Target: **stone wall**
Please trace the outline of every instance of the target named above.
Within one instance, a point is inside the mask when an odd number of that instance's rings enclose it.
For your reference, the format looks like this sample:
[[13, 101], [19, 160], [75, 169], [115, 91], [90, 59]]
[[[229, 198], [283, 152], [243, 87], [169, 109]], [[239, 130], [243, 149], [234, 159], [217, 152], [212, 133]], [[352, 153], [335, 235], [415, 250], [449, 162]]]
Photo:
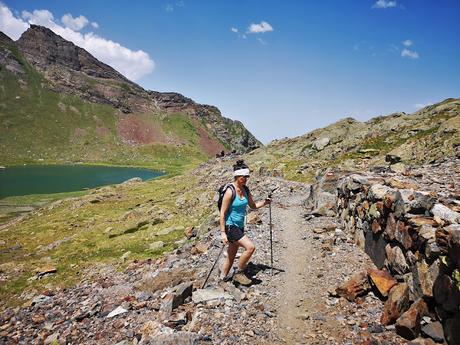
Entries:
[[455, 188], [454, 181], [445, 181], [449, 186], [443, 193], [435, 189], [429, 191], [417, 190], [418, 184], [377, 175], [364, 175], [354, 174], [342, 178], [337, 185], [337, 213], [347, 234], [367, 253], [378, 268], [389, 272], [399, 282], [390, 291], [381, 321], [385, 325], [396, 323], [396, 331], [402, 336], [408, 339], [414, 339], [420, 335], [427, 336], [431, 333], [437, 333], [431, 338], [441, 341], [443, 336], [448, 344], [460, 344], [460, 212], [459, 192]]

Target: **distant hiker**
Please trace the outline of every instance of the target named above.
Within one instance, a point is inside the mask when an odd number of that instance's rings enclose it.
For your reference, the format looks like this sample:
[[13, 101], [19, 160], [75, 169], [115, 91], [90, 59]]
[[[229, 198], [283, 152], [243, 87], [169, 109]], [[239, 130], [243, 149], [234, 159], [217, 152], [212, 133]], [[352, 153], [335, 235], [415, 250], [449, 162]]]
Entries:
[[249, 205], [251, 209], [257, 209], [262, 207], [271, 203], [270, 199], [266, 199], [255, 203], [249, 190], [246, 184], [250, 174], [249, 168], [242, 160], [238, 160], [233, 167], [234, 182], [223, 186], [220, 190], [223, 194], [220, 207], [220, 226], [223, 245], [228, 245], [227, 253], [228, 253], [226, 260], [222, 268], [222, 273], [226, 282], [233, 276], [229, 273], [239, 247], [246, 249], [239, 259], [238, 268], [233, 278], [234, 280], [243, 285], [248, 285], [252, 282], [245, 274], [245, 269], [255, 249], [253, 242], [244, 234], [244, 226], [247, 206]]

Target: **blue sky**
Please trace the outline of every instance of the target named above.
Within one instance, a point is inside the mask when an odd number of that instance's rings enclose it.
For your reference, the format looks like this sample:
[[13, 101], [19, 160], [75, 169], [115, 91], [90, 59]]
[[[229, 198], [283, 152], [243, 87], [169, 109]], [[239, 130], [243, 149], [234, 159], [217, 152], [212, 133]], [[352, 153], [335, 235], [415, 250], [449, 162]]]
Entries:
[[349, 116], [361, 120], [398, 111], [413, 112], [422, 105], [437, 102], [449, 97], [460, 97], [460, 1], [453, 0], [431, 1], [426, 0], [298, 1], [210, 1], [40, 1], [0, 0], [0, 30], [18, 34], [27, 22], [53, 26], [61, 35], [69, 35], [100, 59], [122, 71], [146, 89], [179, 92], [201, 103], [216, 105], [224, 116], [240, 120], [264, 143], [276, 138], [293, 137]]

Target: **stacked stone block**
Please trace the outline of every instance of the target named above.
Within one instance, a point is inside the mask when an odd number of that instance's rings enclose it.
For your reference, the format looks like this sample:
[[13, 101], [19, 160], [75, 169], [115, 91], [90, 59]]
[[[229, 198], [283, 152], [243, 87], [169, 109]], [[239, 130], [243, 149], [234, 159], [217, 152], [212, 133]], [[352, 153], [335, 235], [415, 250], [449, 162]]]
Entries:
[[[337, 185], [337, 211], [347, 234], [369, 255], [377, 268], [387, 270], [399, 282], [390, 290], [381, 321], [384, 324], [396, 323], [396, 331], [409, 340], [424, 334], [425, 323], [428, 319], [429, 331], [435, 330], [445, 333], [434, 337], [444, 337], [449, 344], [460, 344], [460, 224], [459, 202], [454, 191], [452, 198], [439, 199], [436, 193], [409, 188], [403, 183], [390, 183], [382, 177], [353, 174], [342, 178]], [[442, 328], [436, 323], [442, 322]], [[390, 187], [396, 185], [402, 188]]]

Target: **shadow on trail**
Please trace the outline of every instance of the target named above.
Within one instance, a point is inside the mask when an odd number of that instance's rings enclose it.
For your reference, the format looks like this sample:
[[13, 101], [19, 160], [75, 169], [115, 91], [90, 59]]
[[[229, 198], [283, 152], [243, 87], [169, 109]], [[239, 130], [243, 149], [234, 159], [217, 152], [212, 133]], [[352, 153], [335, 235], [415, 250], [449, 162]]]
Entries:
[[[250, 285], [257, 285], [259, 284], [263, 281], [255, 277], [258, 273], [262, 271], [271, 270], [272, 268], [272, 267], [264, 264], [255, 264], [251, 262], [249, 262], [246, 269], [246, 275], [252, 280], [252, 284]], [[285, 272], [285, 270], [278, 268], [273, 267], [273, 274], [274, 275], [276, 275], [280, 273]]]

